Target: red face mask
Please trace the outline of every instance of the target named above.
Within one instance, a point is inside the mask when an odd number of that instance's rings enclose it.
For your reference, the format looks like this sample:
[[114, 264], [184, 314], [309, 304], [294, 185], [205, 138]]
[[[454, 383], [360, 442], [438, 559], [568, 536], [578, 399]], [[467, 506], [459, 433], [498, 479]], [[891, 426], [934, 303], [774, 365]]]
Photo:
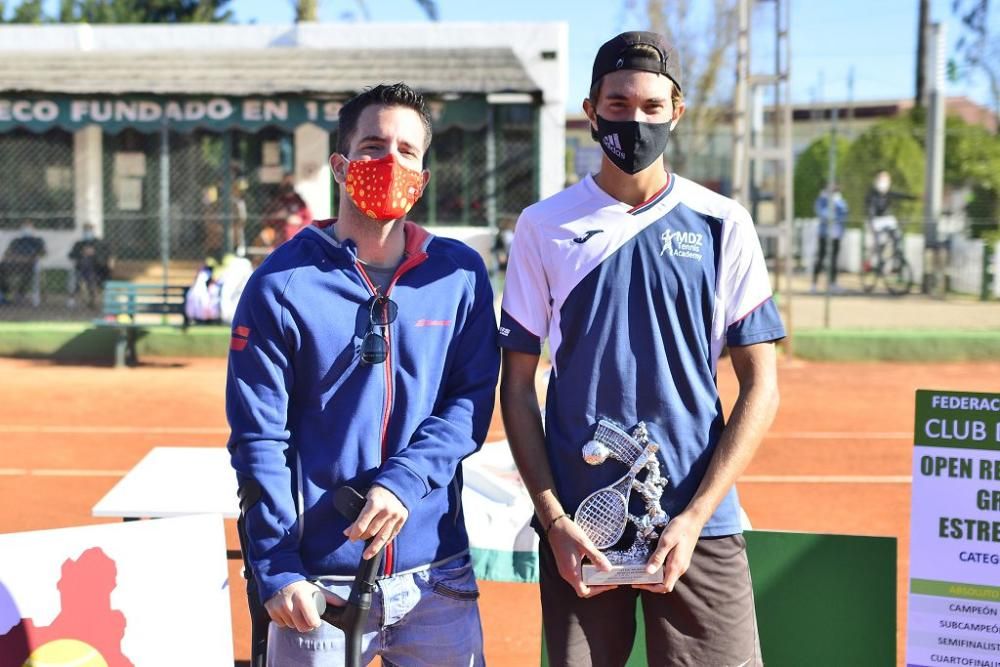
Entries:
[[423, 184], [422, 174], [399, 164], [391, 153], [378, 160], [350, 161], [348, 167], [345, 188], [355, 206], [369, 218], [380, 221], [388, 221], [402, 218], [420, 198]]

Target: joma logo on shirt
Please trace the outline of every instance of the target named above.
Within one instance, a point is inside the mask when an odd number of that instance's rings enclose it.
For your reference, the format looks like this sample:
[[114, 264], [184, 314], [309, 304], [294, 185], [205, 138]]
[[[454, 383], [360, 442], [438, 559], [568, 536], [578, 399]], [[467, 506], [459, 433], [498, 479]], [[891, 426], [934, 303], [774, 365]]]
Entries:
[[702, 248], [704, 237], [703, 233], [688, 231], [675, 231], [668, 228], [661, 234], [662, 247], [660, 256], [666, 255], [698, 260], [702, 260]]

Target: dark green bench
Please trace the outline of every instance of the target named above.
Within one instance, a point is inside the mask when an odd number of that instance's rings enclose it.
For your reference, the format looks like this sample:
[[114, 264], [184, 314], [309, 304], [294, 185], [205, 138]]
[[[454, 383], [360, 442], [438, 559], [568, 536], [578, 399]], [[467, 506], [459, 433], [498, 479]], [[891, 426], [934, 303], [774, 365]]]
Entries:
[[119, 281], [105, 281], [103, 291], [103, 315], [93, 323], [97, 326], [111, 328], [117, 330], [114, 361], [116, 367], [136, 364], [138, 360], [136, 346], [139, 332], [151, 326], [176, 326], [186, 330], [189, 323], [185, 313], [185, 299], [188, 287], [181, 285], [148, 284]]

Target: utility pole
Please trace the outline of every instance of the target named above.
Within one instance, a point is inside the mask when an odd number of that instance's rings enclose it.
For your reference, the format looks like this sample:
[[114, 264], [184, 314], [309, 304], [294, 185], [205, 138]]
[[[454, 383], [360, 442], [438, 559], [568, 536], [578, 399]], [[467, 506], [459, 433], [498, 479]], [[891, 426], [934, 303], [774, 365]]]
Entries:
[[[924, 199], [924, 245], [925, 251], [924, 292], [932, 292], [941, 297], [945, 296], [948, 287], [944, 284], [943, 258], [941, 254], [941, 245], [938, 238], [938, 225], [941, 217], [943, 192], [945, 110], [945, 26], [939, 22], [929, 25], [927, 38], [926, 79], [927, 86], [926, 161]], [[930, 265], [931, 271], [926, 271], [928, 254], [931, 259]], [[929, 273], [934, 276], [933, 283], [928, 280]]]
[[854, 99], [854, 67], [853, 65], [848, 69], [847, 89], [848, 93], [846, 114], [845, 133], [848, 139], [853, 139]]
[[926, 80], [925, 65], [927, 58], [928, 45], [927, 41], [929, 26], [929, 0], [919, 0], [918, 21], [918, 36], [916, 66], [916, 86], [914, 98], [914, 104], [917, 109], [926, 106]]
[[834, 103], [831, 107], [831, 118], [828, 173], [826, 195], [826, 218], [827, 224], [826, 233], [828, 269], [826, 290], [824, 300], [824, 327], [829, 329], [832, 290], [836, 273], [836, 256], [833, 250], [833, 240], [832, 231], [836, 222], [836, 208], [833, 199], [833, 191], [836, 180], [837, 158], [837, 135], [838, 105]]
[[[755, 220], [759, 237], [765, 242], [772, 241], [777, 247], [776, 271], [784, 273], [784, 285], [775, 279], [775, 295], [784, 311], [784, 321], [789, 335], [784, 344], [787, 357], [793, 354], [791, 290], [793, 243], [793, 169], [791, 131], [792, 115], [790, 76], [790, 0], [738, 0], [737, 76], [734, 100], [734, 138], [732, 176], [732, 197], [751, 210], [755, 196], [752, 175], [765, 172], [763, 165], [768, 162], [773, 162], [780, 177], [775, 183], [773, 197], [777, 219], [774, 224], [764, 225]], [[751, 73], [751, 8], [770, 5], [774, 12], [774, 66], [771, 72]], [[753, 103], [767, 87], [773, 87], [774, 97], [770, 122], [773, 128], [773, 141], [765, 142], [766, 132], [755, 132], [752, 126]]]

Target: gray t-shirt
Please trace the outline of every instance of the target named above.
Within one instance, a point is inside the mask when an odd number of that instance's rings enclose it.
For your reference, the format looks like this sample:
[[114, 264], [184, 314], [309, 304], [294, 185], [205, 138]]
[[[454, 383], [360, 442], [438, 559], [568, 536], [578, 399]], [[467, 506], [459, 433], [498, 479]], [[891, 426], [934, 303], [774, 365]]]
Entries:
[[[380, 267], [359, 261], [365, 272], [372, 281], [378, 288], [381, 295], [385, 293], [398, 266], [384, 267]], [[334, 225], [322, 228], [326, 234], [339, 243], [339, 240], [334, 232]]]
[[381, 294], [385, 294], [388, 287], [398, 267], [399, 266], [381, 267], [361, 262], [365, 272], [375, 285], [378, 287]]

